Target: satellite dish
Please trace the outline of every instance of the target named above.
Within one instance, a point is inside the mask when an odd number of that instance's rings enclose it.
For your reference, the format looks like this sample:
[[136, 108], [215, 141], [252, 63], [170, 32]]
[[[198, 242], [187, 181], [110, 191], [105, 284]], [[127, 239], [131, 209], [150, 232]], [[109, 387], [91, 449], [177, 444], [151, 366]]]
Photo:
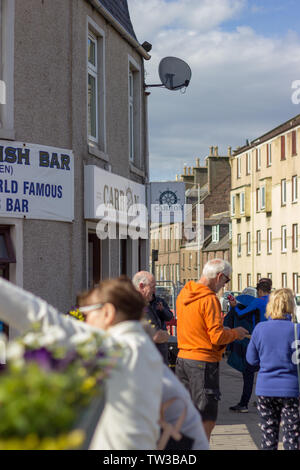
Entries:
[[178, 58], [174, 57], [166, 57], [161, 60], [159, 67], [159, 73], [160, 79], [162, 83], [167, 89], [172, 90], [178, 90], [188, 86], [190, 82], [192, 73], [190, 68], [188, 64], [182, 60]]

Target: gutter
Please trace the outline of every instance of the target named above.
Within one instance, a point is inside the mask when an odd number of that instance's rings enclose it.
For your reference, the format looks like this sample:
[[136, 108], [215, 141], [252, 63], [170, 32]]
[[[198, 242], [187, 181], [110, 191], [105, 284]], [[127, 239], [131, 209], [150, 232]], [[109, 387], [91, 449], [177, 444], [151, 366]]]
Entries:
[[86, 0], [107, 20], [107, 21], [113, 28], [117, 30], [122, 37], [146, 60], [150, 60], [151, 57], [138, 41], [130, 35], [127, 31], [113, 16], [104, 6], [102, 6], [98, 0]]

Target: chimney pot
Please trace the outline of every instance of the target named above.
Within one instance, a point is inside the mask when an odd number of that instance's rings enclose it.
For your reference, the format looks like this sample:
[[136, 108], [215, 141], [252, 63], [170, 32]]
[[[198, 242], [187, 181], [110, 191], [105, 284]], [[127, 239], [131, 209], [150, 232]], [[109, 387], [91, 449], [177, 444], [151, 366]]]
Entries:
[[197, 158], [196, 161], [196, 167], [199, 168], [200, 166], [200, 158]]
[[215, 152], [214, 154], [217, 158], [218, 154], [218, 147], [217, 145], [214, 149], [214, 153]]
[[210, 152], [209, 156], [213, 156], [213, 151], [214, 147], [212, 145], [210, 148]]
[[230, 157], [232, 153], [232, 148], [230, 145], [228, 148], [228, 156]]

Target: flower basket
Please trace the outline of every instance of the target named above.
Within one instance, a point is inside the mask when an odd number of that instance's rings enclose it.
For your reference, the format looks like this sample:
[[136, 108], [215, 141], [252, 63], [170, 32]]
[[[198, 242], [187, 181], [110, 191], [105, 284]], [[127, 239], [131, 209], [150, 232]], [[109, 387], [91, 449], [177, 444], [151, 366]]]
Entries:
[[8, 345], [8, 362], [6, 368], [0, 373], [0, 450], [57, 450], [88, 449], [96, 426], [103, 410], [105, 402], [105, 382], [112, 368], [116, 366], [116, 361], [120, 354], [120, 348], [106, 348], [101, 337], [93, 334], [75, 340], [73, 349], [66, 350], [57, 345], [55, 341], [45, 344], [45, 337], [41, 332], [35, 331], [28, 334], [18, 341]]

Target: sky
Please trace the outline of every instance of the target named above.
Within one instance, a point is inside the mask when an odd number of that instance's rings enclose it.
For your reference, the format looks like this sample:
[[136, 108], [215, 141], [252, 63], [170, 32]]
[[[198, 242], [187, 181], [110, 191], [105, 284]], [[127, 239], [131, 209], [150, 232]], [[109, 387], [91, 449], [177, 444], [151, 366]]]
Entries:
[[299, 28], [300, 0], [128, 0], [130, 15], [139, 42], [149, 41], [152, 45], [151, 60], [145, 62], [146, 84], [160, 83], [158, 68], [161, 59], [168, 56], [178, 57], [188, 63], [192, 71], [191, 81], [185, 92], [168, 90], [164, 88], [149, 88], [149, 131], [150, 181], [175, 180], [176, 174], [182, 174], [184, 165], [193, 166], [199, 157], [203, 165], [211, 146], [219, 146], [219, 155], [227, 155], [228, 147], [235, 149], [254, 139], [300, 113], [300, 104], [292, 103], [292, 83], [300, 78], [300, 33]]

